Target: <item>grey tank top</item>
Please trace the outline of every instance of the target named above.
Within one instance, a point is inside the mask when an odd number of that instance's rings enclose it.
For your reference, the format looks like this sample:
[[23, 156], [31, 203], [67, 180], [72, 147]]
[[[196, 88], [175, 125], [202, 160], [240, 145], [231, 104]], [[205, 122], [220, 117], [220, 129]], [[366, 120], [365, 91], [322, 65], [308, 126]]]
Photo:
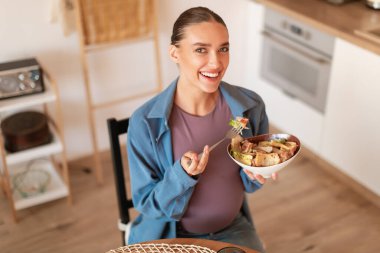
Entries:
[[[229, 157], [226, 150], [229, 141], [226, 140], [211, 152], [207, 166], [205, 170], [199, 178], [185, 212], [180, 222], [183, 229], [192, 233], [212, 233], [220, 230], [228, 226], [238, 214], [243, 202], [244, 194], [244, 187], [239, 172], [239, 166], [232, 161]], [[216, 105], [212, 112], [204, 116], [196, 116], [186, 113], [177, 106], [173, 105], [169, 122], [172, 133], [172, 142], [174, 159], [177, 160], [181, 158], [184, 153], [190, 150], [200, 153], [205, 145], [211, 145], [222, 139], [229, 127], [228, 122], [232, 116], [231, 112], [221, 93]]]

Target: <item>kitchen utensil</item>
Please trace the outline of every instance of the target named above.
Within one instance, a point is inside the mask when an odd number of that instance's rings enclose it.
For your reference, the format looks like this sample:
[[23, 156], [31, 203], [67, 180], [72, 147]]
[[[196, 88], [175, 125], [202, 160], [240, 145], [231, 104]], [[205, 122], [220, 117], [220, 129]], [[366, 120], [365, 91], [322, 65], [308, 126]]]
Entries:
[[[224, 137], [220, 140], [214, 144], [210, 147], [209, 148], [209, 152], [210, 152], [214, 149], [221, 143], [225, 140], [227, 139], [231, 139], [237, 137], [241, 132], [244, 128], [244, 127], [240, 125], [238, 128], [233, 127], [227, 131]], [[200, 159], [203, 154], [203, 152], [202, 152], [198, 154], [199, 158]], [[188, 163], [188, 165], [190, 165], [192, 161], [190, 160]]]
[[[226, 139], [231, 139], [236, 137], [240, 134], [243, 129], [243, 126], [240, 126], [237, 128], [232, 127], [230, 130], [229, 129], [223, 138], [219, 141], [212, 145], [209, 149], [210, 152]], [[201, 152], [200, 156], [202, 154]]]

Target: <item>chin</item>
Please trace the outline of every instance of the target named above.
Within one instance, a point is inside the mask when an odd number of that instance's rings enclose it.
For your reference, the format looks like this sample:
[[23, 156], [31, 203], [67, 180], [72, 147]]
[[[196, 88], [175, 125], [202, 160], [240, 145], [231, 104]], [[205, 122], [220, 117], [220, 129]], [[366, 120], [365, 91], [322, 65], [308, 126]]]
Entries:
[[219, 84], [210, 84], [212, 85], [208, 84], [203, 84], [201, 89], [205, 92], [208, 93], [213, 93], [217, 91], [219, 87], [220, 82], [217, 83]]

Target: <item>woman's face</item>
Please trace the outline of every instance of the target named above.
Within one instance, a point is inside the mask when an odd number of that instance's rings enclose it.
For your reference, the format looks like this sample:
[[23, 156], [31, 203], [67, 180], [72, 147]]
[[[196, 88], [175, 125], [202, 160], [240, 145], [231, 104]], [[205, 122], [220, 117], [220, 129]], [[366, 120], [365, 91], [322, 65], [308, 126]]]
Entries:
[[227, 68], [229, 63], [229, 35], [226, 27], [221, 24], [214, 21], [209, 21], [191, 25], [185, 28], [184, 38], [178, 43], [178, 46], [171, 46], [170, 51], [171, 58], [178, 64], [180, 73], [179, 83], [185, 85], [191, 85], [192, 87], [196, 87], [207, 93], [212, 93], [217, 90]]

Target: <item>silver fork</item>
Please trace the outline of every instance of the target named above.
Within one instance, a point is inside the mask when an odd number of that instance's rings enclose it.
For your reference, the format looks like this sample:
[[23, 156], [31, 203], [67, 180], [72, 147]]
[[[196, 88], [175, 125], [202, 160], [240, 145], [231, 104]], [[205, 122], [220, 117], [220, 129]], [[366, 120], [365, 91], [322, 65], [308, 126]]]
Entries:
[[[240, 134], [243, 129], [242, 125], [237, 128], [235, 128], [233, 127], [227, 131], [224, 137], [220, 140], [214, 144], [210, 147], [209, 148], [209, 152], [210, 152], [214, 149], [221, 143], [225, 140], [228, 139], [232, 139], [236, 137]], [[201, 159], [203, 152], [202, 152], [198, 154], [199, 159]], [[188, 164], [189, 166], [191, 163], [191, 161], [189, 161]]]
[[[232, 128], [228, 130], [224, 137], [219, 141], [214, 144], [209, 148], [209, 152], [210, 152], [226, 139], [231, 139], [236, 137], [240, 134], [244, 127], [240, 126], [237, 128], [232, 127]], [[199, 154], [201, 155], [203, 152]]]

